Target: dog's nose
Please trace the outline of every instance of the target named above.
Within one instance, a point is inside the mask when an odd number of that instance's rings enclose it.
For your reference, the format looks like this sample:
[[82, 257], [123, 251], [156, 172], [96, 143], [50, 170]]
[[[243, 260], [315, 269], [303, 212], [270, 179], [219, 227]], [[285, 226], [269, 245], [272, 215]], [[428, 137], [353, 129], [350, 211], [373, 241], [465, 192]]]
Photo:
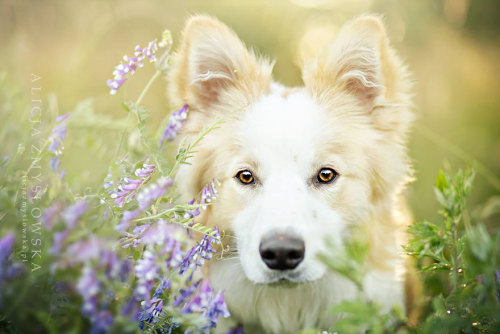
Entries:
[[305, 245], [303, 240], [299, 238], [282, 234], [274, 235], [263, 238], [262, 242], [260, 243], [259, 250], [261, 257], [264, 262], [270, 269], [279, 270], [290, 270], [296, 268], [304, 258], [305, 252]]

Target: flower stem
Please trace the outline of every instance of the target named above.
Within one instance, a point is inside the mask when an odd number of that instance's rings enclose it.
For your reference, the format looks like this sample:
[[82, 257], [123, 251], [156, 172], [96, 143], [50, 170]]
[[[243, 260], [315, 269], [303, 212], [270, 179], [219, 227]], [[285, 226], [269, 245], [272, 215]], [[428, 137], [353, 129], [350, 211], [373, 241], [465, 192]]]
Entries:
[[[148, 82], [137, 99], [135, 103], [137, 107], [142, 101], [148, 91], [153, 83], [160, 75], [163, 71], [159, 70], [158, 69]], [[127, 131], [127, 127], [124, 128], [121, 133], [119, 144], [115, 153], [115, 160], [118, 156], [120, 151], [123, 144], [124, 139], [126, 131]], [[132, 112], [129, 112], [127, 118], [127, 123], [130, 118], [130, 113]], [[133, 113], [135, 113], [137, 117], [139, 117], [135, 112]]]
[[159, 76], [162, 72], [163, 71], [157, 70], [150, 80], [148, 82], [143, 90], [139, 96], [135, 103], [135, 105], [139, 105], [147, 92], [150, 88], [152, 84]]

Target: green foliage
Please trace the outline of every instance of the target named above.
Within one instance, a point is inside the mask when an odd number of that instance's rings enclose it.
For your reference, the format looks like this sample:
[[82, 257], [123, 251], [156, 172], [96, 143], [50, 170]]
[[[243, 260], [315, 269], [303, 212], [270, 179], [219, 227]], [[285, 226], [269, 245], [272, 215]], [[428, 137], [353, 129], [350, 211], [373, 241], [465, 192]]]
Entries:
[[429, 285], [442, 271], [441, 278], [442, 291], [431, 299], [430, 313], [421, 326], [423, 332], [453, 332], [475, 333], [498, 332], [500, 328], [500, 304], [497, 296], [499, 287], [496, 281], [496, 275], [500, 266], [498, 255], [500, 248], [500, 234], [498, 230], [490, 234], [482, 223], [472, 225], [466, 218], [465, 204], [471, 189], [475, 174], [474, 170], [468, 170], [464, 172], [460, 170], [453, 178], [440, 171], [436, 181], [435, 193], [441, 208], [440, 212], [444, 220], [443, 228], [429, 222], [417, 223], [409, 229], [413, 237], [406, 248], [407, 252], [419, 260], [419, 265], [425, 273], [425, 284]]
[[319, 258], [333, 270], [355, 283], [358, 289], [362, 290], [362, 279], [366, 273], [366, 269], [364, 263], [368, 250], [367, 244], [358, 239], [353, 239], [346, 243], [344, 247], [340, 247], [330, 239], [326, 241], [330, 251], [328, 255], [320, 253]]
[[[465, 171], [459, 170], [454, 177], [440, 170], [436, 179], [435, 194], [441, 207], [440, 213], [444, 221], [439, 225], [426, 221], [413, 224], [409, 229], [411, 237], [408, 243], [404, 248], [409, 255], [416, 258], [424, 280], [426, 303], [423, 307], [423, 314], [417, 326], [413, 327], [408, 324], [402, 311], [395, 308], [389, 312], [383, 312], [380, 306], [373, 302], [363, 300], [361, 280], [366, 270], [363, 265], [366, 248], [357, 240], [347, 243], [343, 250], [330, 242], [330, 254], [320, 257], [333, 270], [352, 281], [359, 289], [359, 297], [350, 301], [344, 301], [330, 310], [341, 318], [330, 331], [340, 333], [352, 333], [356, 332], [377, 333], [500, 333], [500, 234], [499, 229], [490, 233], [482, 223], [471, 224], [466, 209], [466, 202], [476, 173], [472, 168]], [[496, 207], [490, 203], [488, 207]]]

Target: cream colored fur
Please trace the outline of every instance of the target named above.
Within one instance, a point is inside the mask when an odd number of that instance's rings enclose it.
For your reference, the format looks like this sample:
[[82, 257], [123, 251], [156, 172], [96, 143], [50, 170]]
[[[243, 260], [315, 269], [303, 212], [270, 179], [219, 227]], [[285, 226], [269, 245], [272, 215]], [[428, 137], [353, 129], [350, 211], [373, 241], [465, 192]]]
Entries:
[[[375, 300], [387, 308], [405, 304], [404, 259], [401, 248], [408, 216], [400, 198], [404, 185], [409, 181], [411, 170], [405, 147], [408, 130], [413, 118], [410, 108], [409, 83], [405, 69], [390, 46], [380, 19], [373, 16], [364, 16], [346, 24], [332, 45], [303, 67], [304, 88], [286, 88], [272, 81], [272, 63], [251, 53], [228, 27], [211, 17], [195, 16], [188, 21], [169, 79], [171, 100], [178, 104], [188, 103], [190, 112], [181, 137], [191, 138], [218, 117], [224, 117], [224, 123], [202, 140], [190, 165], [183, 165], [177, 176], [177, 183], [186, 200], [194, 198], [213, 177], [221, 182], [218, 199], [198, 219], [208, 226], [218, 225], [225, 233], [224, 244], [231, 246], [231, 252], [207, 265], [206, 272], [215, 288], [225, 290], [231, 317], [217, 329], [221, 333], [236, 323], [243, 324], [248, 333], [293, 333], [308, 326], [327, 330], [336, 319], [324, 312], [328, 306], [355, 297], [357, 292], [352, 283], [327, 269], [317, 258], [318, 253], [326, 250], [325, 237], [330, 237], [340, 245], [354, 234], [361, 234], [369, 242], [368, 273], [364, 279], [365, 299]], [[260, 258], [258, 246], [262, 237], [274, 231], [287, 231], [302, 237], [306, 246], [305, 259], [292, 271], [279, 272], [268, 269]], [[332, 167], [340, 174], [332, 184], [316, 184], [315, 179], [319, 168]], [[251, 170], [258, 180], [254, 186], [243, 186], [234, 176], [241, 169]]]

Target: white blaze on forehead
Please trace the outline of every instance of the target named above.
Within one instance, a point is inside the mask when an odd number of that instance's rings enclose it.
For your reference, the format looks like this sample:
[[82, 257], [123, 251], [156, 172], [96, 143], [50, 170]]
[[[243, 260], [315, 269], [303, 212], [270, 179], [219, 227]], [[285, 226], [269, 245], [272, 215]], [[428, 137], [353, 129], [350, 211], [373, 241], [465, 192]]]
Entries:
[[284, 168], [292, 165], [301, 169], [311, 169], [316, 151], [321, 140], [327, 120], [323, 112], [305, 92], [298, 91], [288, 94], [283, 94], [276, 89], [274, 93], [265, 96], [255, 103], [242, 119], [240, 137], [245, 150], [251, 159], [256, 159], [255, 163], [259, 164], [266, 172], [275, 168], [275, 164], [279, 164]]

